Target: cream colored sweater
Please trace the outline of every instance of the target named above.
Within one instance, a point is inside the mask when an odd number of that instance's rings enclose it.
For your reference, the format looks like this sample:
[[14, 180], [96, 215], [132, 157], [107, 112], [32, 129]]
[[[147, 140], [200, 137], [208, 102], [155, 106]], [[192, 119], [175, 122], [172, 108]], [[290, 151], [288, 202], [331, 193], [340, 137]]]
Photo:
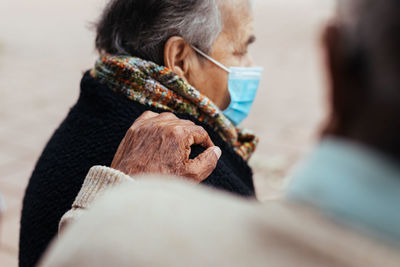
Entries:
[[66, 226], [77, 220], [95, 201], [99, 197], [104, 194], [105, 191], [114, 187], [122, 183], [129, 183], [134, 181], [132, 178], [117, 170], [102, 166], [93, 166], [89, 171], [86, 177], [83, 185], [71, 208], [62, 218], [59, 225], [59, 232], [63, 231]]
[[90, 171], [72, 209], [62, 219], [60, 227], [64, 229], [59, 239], [53, 244], [41, 266], [190, 266], [233, 266], [310, 266], [400, 266], [399, 250], [391, 245], [373, 238], [366, 233], [328, 220], [317, 211], [311, 208], [291, 203], [279, 203], [275, 202], [263, 204], [243, 199], [179, 180], [166, 181], [164, 177], [139, 177], [134, 180], [120, 172], [104, 167], [94, 167]]

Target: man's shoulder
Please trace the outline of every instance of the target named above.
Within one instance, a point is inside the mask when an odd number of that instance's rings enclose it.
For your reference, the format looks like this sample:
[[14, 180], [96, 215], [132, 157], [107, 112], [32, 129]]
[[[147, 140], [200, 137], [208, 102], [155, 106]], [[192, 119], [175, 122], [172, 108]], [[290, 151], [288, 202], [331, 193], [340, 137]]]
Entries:
[[287, 244], [290, 251], [296, 254], [300, 252], [302, 256], [306, 256], [305, 260], [316, 259], [320, 259], [326, 261], [322, 266], [331, 266], [326, 264], [330, 262], [333, 266], [400, 266], [399, 248], [392, 244], [378, 237], [369, 231], [358, 226], [345, 224], [335, 220], [327, 216], [317, 209], [304, 205], [286, 201], [264, 204], [262, 211], [263, 216], [260, 220], [263, 227], [260, 228], [260, 234], [268, 240], [269, 236], [273, 236], [273, 240], [279, 244], [282, 240], [282, 250]]
[[[390, 244], [376, 238], [365, 231], [332, 220], [321, 213], [316, 209], [307, 206], [286, 201], [278, 201], [262, 203], [252, 200], [247, 200], [205, 188], [188, 185], [179, 181], [147, 181], [135, 189], [144, 198], [157, 187], [160, 191], [155, 194], [149, 205], [159, 207], [161, 212], [167, 202], [176, 209], [175, 217], [166, 220], [177, 227], [175, 233], [178, 237], [189, 221], [196, 231], [188, 242], [193, 243], [200, 242], [211, 251], [218, 251], [223, 255], [233, 250], [246, 252], [237, 257], [236, 261], [242, 261], [253, 266], [261, 265], [266, 262], [275, 263], [271, 266], [286, 266], [296, 262], [305, 266], [366, 266], [400, 266], [399, 250]], [[229, 244], [220, 240], [230, 240]], [[164, 201], [157, 200], [158, 196]], [[185, 221], [184, 225], [178, 222]]]
[[[90, 247], [91, 242], [101, 244], [103, 240], [117, 240], [120, 247], [129, 247], [131, 260], [140, 262], [142, 255], [156, 255], [150, 260], [155, 262], [162, 262], [164, 266], [263, 266], [267, 263], [271, 266], [342, 266], [398, 266], [399, 260], [395, 250], [384, 244], [358, 233], [354, 233], [350, 228], [331, 222], [312, 209], [283, 202], [259, 203], [253, 200], [247, 200], [200, 186], [172, 179], [157, 180], [151, 177], [137, 178], [135, 183], [123, 185], [111, 191], [96, 203], [91, 211], [67, 232], [69, 245], [76, 246], [74, 235], [85, 241], [80, 245]], [[116, 258], [127, 258], [123, 251], [114, 251]], [[178, 253], [179, 257], [170, 257], [171, 250]], [[64, 253], [67, 245], [63, 244], [58, 249]], [[106, 248], [99, 245], [99, 253]], [[84, 234], [81, 229], [89, 229]]]

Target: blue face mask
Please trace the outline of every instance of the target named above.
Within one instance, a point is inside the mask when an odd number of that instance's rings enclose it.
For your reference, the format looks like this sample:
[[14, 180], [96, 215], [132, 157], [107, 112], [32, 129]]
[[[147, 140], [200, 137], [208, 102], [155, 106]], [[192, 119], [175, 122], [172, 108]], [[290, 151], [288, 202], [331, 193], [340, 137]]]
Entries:
[[229, 107], [223, 112], [225, 116], [229, 118], [235, 125], [239, 125], [249, 114], [258, 90], [263, 70], [263, 68], [259, 67], [232, 67], [228, 68], [223, 65], [217, 61], [210, 57], [200, 50], [194, 47], [193, 48], [194, 50], [215, 64], [229, 73], [228, 84], [228, 89], [230, 94], [231, 100]]

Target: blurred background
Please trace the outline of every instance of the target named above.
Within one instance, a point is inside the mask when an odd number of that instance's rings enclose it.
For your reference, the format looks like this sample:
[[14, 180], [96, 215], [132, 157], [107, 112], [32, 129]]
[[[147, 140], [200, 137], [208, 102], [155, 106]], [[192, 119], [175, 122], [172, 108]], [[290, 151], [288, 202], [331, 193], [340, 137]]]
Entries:
[[[93, 45], [94, 34], [90, 27], [91, 23], [95, 22], [107, 0], [60, 0], [56, 1], [44, 0], [1, 0], [0, 5], [0, 186], [7, 208], [2, 217], [0, 237], [0, 266], [17, 266], [19, 223], [24, 190], [38, 157], [50, 136], [63, 119], [78, 97], [80, 80], [83, 72], [92, 67], [96, 56]], [[318, 137], [318, 132], [326, 115], [325, 101], [326, 87], [321, 50], [320, 34], [323, 27], [333, 12], [333, 0], [257, 0], [256, 5], [256, 23], [257, 41], [252, 50], [256, 62], [265, 68], [262, 86], [250, 117], [245, 121], [244, 126], [254, 130], [262, 141], [251, 163], [255, 171], [255, 181], [259, 198], [262, 202], [280, 197], [287, 182], [284, 177], [292, 171], [296, 162], [304, 156]]]

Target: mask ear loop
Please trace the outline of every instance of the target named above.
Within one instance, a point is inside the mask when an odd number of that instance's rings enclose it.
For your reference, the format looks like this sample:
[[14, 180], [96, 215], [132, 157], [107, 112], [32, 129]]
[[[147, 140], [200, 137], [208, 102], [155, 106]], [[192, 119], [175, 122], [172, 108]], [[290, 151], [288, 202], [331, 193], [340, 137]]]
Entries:
[[191, 47], [198, 53], [213, 63], [227, 72], [230, 73], [230, 70], [222, 64], [212, 58], [197, 48], [193, 46]]

